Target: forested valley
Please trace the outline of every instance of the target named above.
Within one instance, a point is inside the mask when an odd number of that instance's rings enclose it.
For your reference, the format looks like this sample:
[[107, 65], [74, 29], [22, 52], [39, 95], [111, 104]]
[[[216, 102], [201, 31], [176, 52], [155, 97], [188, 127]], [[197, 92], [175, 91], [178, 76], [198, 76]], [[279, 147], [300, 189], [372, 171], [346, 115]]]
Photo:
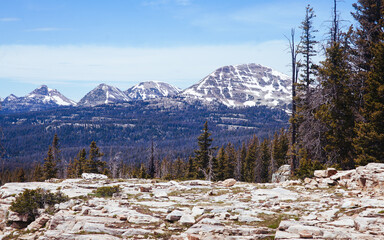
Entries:
[[[294, 177], [310, 177], [314, 170], [332, 166], [338, 169], [350, 169], [372, 162], [384, 162], [384, 1], [360, 0], [353, 5], [355, 10], [352, 14], [356, 22], [349, 27], [342, 27], [342, 17], [338, 13], [336, 0], [325, 41], [317, 40], [314, 23], [316, 19], [315, 10], [309, 5], [305, 10], [305, 16], [301, 24], [299, 38], [293, 28], [288, 39], [292, 61], [292, 111], [288, 126], [288, 115], [282, 111], [260, 107], [239, 109], [222, 107], [211, 109], [196, 105], [188, 106], [181, 111], [170, 108], [146, 108], [142, 106], [103, 106], [78, 110], [66, 109], [19, 115], [5, 115], [0, 118], [3, 134], [6, 138], [2, 140], [2, 183], [10, 181], [39, 181], [55, 177], [78, 177], [84, 172], [104, 173], [112, 177], [138, 177], [145, 178], [222, 180], [228, 178], [251, 182], [268, 182], [273, 172], [282, 164], [290, 164]], [[318, 63], [313, 59], [320, 55], [324, 59]], [[102, 125], [97, 124], [100, 119], [104, 121]], [[13, 142], [7, 142], [12, 135]], [[85, 141], [91, 147], [84, 147]]]

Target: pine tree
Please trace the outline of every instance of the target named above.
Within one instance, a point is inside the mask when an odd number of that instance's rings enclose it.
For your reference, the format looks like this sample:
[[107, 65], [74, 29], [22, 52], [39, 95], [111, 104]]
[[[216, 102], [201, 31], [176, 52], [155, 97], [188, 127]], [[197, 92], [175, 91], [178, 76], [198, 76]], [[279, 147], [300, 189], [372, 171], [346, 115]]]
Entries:
[[208, 130], [208, 123], [207, 120], [204, 124], [203, 131], [199, 137], [198, 138], [198, 143], [199, 149], [195, 151], [195, 158], [197, 166], [198, 174], [198, 178], [203, 179], [201, 178], [205, 178], [204, 171], [207, 173], [208, 164], [210, 159], [210, 154], [214, 154], [212, 152], [215, 148], [211, 147], [213, 139], [209, 137], [211, 136], [211, 134]]
[[327, 153], [327, 164], [337, 164], [344, 169], [350, 169], [354, 167], [353, 154], [353, 147], [352, 143], [354, 135], [354, 130], [355, 120], [354, 113], [355, 111], [354, 106], [355, 98], [352, 87], [352, 76], [349, 56], [348, 33], [336, 39], [345, 38], [340, 42], [331, 42], [326, 50], [326, 59], [321, 64], [319, 72], [319, 76], [321, 80], [323, 96], [327, 96], [326, 101], [320, 107], [316, 113], [316, 117], [324, 123], [327, 129], [325, 133], [326, 138], [325, 149]]
[[177, 179], [181, 179], [185, 178], [186, 171], [185, 167], [185, 163], [182, 159], [178, 157], [176, 161], [174, 162], [173, 166], [174, 178]]
[[236, 151], [233, 145], [234, 144], [229, 143], [228, 144], [225, 149], [226, 156], [227, 158], [227, 162], [226, 166], [224, 170], [224, 179], [233, 178], [235, 177], [235, 170], [237, 158], [236, 153]]
[[269, 144], [270, 140], [268, 139], [264, 139], [262, 143], [260, 145], [260, 155], [258, 159], [259, 164], [258, 165], [258, 170], [259, 176], [255, 177], [259, 180], [257, 181], [260, 182], [265, 183], [269, 181], [269, 166], [271, 157], [271, 153]]
[[25, 172], [23, 168], [19, 168], [18, 170], [17, 168], [16, 177], [16, 182], [25, 182], [26, 180]]
[[284, 129], [281, 129], [280, 133], [275, 132], [274, 137], [272, 141], [272, 157], [277, 165], [273, 167], [274, 170], [285, 164], [287, 164], [287, 155], [289, 147], [289, 142], [288, 137]]
[[306, 8], [306, 14], [301, 26], [299, 27], [303, 30], [301, 38], [301, 43], [299, 46], [298, 52], [302, 55], [303, 59], [299, 66], [303, 70], [303, 74], [302, 74], [298, 84], [299, 90], [303, 91], [305, 96], [304, 97], [304, 104], [308, 103], [311, 92], [311, 86], [315, 81], [313, 77], [316, 73], [317, 66], [313, 62], [312, 58], [317, 55], [317, 51], [316, 51], [315, 47], [318, 42], [315, 39], [314, 33], [318, 31], [313, 28], [313, 18], [317, 16], [314, 13], [313, 9], [309, 4]]
[[240, 149], [239, 150], [239, 158], [238, 163], [239, 161], [238, 167], [240, 168], [240, 172], [239, 176], [241, 181], [245, 181], [246, 168], [245, 169], [246, 163], [247, 149], [245, 144], [244, 141]]
[[64, 174], [64, 166], [61, 157], [60, 153], [61, 153], [59, 142], [59, 139], [57, 133], [55, 133], [52, 143], [52, 149], [53, 161], [54, 161], [56, 165], [58, 170], [58, 174], [57, 174], [59, 178], [63, 178]]
[[244, 161], [243, 168], [243, 177], [244, 181], [249, 182], [255, 182], [256, 180], [256, 174], [255, 170], [256, 166], [256, 162], [259, 157], [259, 144], [258, 137], [254, 136], [249, 146], [248, 147], [246, 156]]
[[32, 177], [33, 181], [43, 181], [43, 176], [44, 178], [41, 165], [38, 163], [36, 163], [33, 171]]
[[189, 157], [187, 164], [187, 179], [196, 179], [198, 175], [197, 165], [197, 161], [193, 158], [191, 157]]
[[353, 4], [356, 11], [353, 15], [358, 22], [358, 26], [355, 32], [355, 51], [357, 54], [354, 64], [360, 69], [359, 73], [356, 77], [360, 82], [360, 91], [354, 94], [360, 96], [360, 100], [359, 120], [355, 127], [356, 135], [354, 142], [354, 148], [357, 155], [356, 160], [357, 164], [364, 165], [370, 162], [384, 162], [384, 77], [383, 73], [384, 59], [384, 5], [383, 1], [375, 0], [359, 0], [357, 4]]
[[97, 146], [95, 141], [92, 141], [89, 152], [88, 157], [88, 158], [86, 161], [85, 167], [84, 167], [83, 171], [89, 173], [104, 173], [106, 165], [106, 162], [101, 160], [101, 158], [104, 154], [101, 152]]
[[48, 151], [47, 156], [44, 160], [43, 170], [44, 174], [43, 175], [43, 179], [45, 180], [58, 177], [57, 176], [57, 171], [56, 164], [54, 160], [53, 151], [51, 146], [50, 146]]
[[140, 167], [138, 175], [138, 177], [143, 179], [147, 178], [147, 175], [146, 170], [144, 164], [141, 164]]
[[217, 166], [214, 167], [215, 179], [215, 180], [220, 181], [224, 180], [226, 176], [225, 175], [225, 171], [227, 167], [228, 163], [227, 164], [228, 157], [225, 152], [224, 147], [220, 147], [222, 148], [219, 148], [217, 156]]

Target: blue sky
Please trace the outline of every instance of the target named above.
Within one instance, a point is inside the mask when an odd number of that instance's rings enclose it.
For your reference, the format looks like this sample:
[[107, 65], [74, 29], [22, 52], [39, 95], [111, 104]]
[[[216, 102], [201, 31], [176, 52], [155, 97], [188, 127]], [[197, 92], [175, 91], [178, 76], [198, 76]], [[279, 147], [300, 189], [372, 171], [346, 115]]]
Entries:
[[[268, 66], [289, 75], [289, 57], [285, 35], [289, 35], [291, 28], [296, 28], [297, 36], [301, 35], [299, 25], [303, 18], [307, 4], [311, 4], [317, 16], [314, 23], [315, 28], [319, 29], [318, 40], [325, 39], [333, 0], [213, 0], [38, 0], [0, 0], [0, 97], [5, 97], [12, 93], [18, 96], [24, 96], [40, 85], [45, 84], [60, 91], [68, 97], [77, 101], [98, 84], [105, 83], [116, 86], [124, 90], [139, 82], [152, 80], [168, 82], [181, 88], [185, 88], [197, 82], [220, 66], [255, 62]], [[351, 25], [353, 21], [350, 15], [354, 1], [346, 0], [339, 3], [340, 13], [345, 25]]]

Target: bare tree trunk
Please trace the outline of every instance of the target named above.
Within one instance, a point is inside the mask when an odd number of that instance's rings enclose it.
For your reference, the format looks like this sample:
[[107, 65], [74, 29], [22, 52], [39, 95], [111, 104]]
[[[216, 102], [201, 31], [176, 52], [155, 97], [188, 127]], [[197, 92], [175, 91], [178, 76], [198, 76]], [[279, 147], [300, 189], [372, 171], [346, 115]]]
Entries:
[[298, 75], [297, 57], [298, 53], [297, 48], [295, 44], [295, 30], [291, 28], [291, 34], [290, 38], [286, 38], [288, 39], [291, 56], [291, 60], [292, 82], [292, 102], [291, 131], [292, 129], [291, 136], [291, 159], [290, 163], [292, 172], [292, 174], [297, 167], [298, 167], [296, 153], [296, 135], [297, 135], [296, 110], [297, 105], [296, 104], [296, 87]]

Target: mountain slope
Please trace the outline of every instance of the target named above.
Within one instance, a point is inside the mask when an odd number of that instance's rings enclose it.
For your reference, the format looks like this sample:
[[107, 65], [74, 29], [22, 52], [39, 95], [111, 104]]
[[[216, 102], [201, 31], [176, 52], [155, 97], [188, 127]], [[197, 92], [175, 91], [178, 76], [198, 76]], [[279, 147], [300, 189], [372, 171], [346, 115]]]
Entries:
[[142, 82], [132, 87], [125, 91], [125, 94], [129, 97], [134, 100], [145, 100], [164, 97], [169, 97], [174, 96], [180, 93], [182, 91], [181, 90], [167, 83], [161, 82], [150, 81], [146, 82]]
[[79, 106], [95, 106], [105, 104], [118, 103], [130, 101], [130, 99], [124, 92], [119, 89], [115, 87], [104, 84], [100, 84], [95, 88], [85, 95], [78, 103]]
[[198, 83], [184, 90], [180, 95], [188, 98], [192, 98], [201, 100], [205, 102], [219, 102], [230, 107], [243, 107], [261, 105], [271, 107], [285, 107], [291, 102], [291, 81], [289, 77], [268, 67], [256, 64], [241, 64], [243, 65], [225, 66], [220, 68], [204, 78]]
[[14, 112], [25, 111], [35, 111], [64, 106], [75, 106], [76, 104], [74, 101], [64, 96], [60, 92], [55, 89], [51, 89], [46, 86], [47, 85], [43, 85], [36, 89], [27, 95], [23, 97], [18, 97], [12, 94], [5, 98], [2, 102], [2, 111]]

